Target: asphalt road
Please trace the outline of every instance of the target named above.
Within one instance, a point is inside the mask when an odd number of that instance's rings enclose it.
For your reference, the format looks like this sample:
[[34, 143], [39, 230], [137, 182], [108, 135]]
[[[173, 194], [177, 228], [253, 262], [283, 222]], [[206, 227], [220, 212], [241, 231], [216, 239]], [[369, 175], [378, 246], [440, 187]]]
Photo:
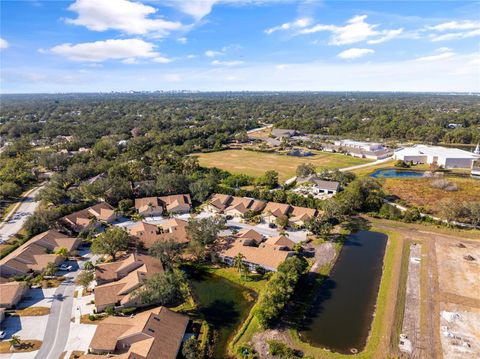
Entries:
[[[64, 351], [69, 337], [75, 289], [75, 279], [83, 268], [85, 261], [80, 262], [70, 262], [75, 270], [64, 275], [67, 279], [58, 287], [54, 294], [55, 299], [52, 304], [42, 344], [34, 359], [58, 359]], [[85, 260], [96, 261], [99, 257], [90, 254], [84, 255]]]
[[52, 304], [42, 345], [34, 359], [58, 359], [61, 355], [65, 348], [69, 335], [72, 312], [73, 300], [74, 290], [75, 292], [74, 276], [71, 276], [59, 286], [54, 295], [55, 298]]
[[17, 209], [14, 214], [5, 221], [0, 223], [0, 243], [4, 242], [17, 233], [22, 227], [28, 217], [35, 211], [39, 204], [39, 202], [35, 202], [34, 198], [41, 188], [42, 187], [38, 187], [27, 195], [28, 196], [24, 197], [20, 205]]

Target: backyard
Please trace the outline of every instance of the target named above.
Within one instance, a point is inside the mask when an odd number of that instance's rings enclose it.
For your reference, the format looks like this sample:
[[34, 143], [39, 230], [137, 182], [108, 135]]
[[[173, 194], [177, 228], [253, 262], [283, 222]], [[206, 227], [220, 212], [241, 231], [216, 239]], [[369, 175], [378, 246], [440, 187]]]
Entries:
[[274, 170], [278, 172], [280, 181], [284, 181], [294, 176], [298, 165], [304, 163], [313, 163], [318, 170], [324, 168], [331, 169], [348, 167], [368, 163], [372, 160], [356, 158], [340, 154], [336, 154], [317, 151], [312, 151], [315, 155], [307, 157], [296, 157], [271, 153], [267, 153], [243, 150], [227, 150], [215, 152], [195, 154], [199, 159], [200, 165], [206, 167], [216, 167], [233, 173], [250, 175], [255, 177], [260, 176], [267, 170]]

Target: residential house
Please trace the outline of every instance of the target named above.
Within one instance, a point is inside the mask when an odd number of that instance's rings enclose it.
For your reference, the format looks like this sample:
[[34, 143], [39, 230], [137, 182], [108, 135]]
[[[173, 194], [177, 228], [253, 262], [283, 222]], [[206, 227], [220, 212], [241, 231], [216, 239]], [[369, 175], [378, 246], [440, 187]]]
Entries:
[[226, 215], [232, 216], [233, 217], [240, 218], [248, 212], [251, 205], [253, 201], [253, 199], [244, 197], [233, 197], [228, 206], [223, 212]]
[[273, 246], [280, 250], [287, 251], [292, 251], [295, 245], [295, 242], [294, 242], [287, 237], [283, 235], [280, 235], [282, 236], [268, 238], [261, 246]]
[[277, 219], [283, 218], [287, 218], [290, 210], [290, 205], [286, 204], [279, 203], [273, 202], [268, 202], [264, 209], [263, 208], [262, 216], [263, 220], [267, 223], [276, 223]]
[[68, 252], [75, 250], [82, 240], [78, 238], [73, 238], [54, 230], [49, 230], [36, 236], [0, 260], [0, 276], [8, 277], [12, 276], [23, 275], [30, 273], [40, 273], [46, 268], [47, 264], [51, 262], [57, 265], [61, 264], [66, 258], [53, 253], [55, 251], [61, 248], [66, 248]]
[[145, 280], [158, 273], [164, 272], [162, 264], [158, 259], [151, 256], [134, 253], [122, 260], [111, 263], [101, 264], [96, 267], [96, 281], [101, 284], [95, 287], [94, 291], [96, 312], [100, 312], [109, 306], [114, 307], [129, 307], [141, 305], [136, 298], [135, 293], [143, 284]]
[[240, 231], [239, 231], [237, 235], [235, 236], [239, 239], [248, 240], [250, 240], [254, 242], [258, 245], [259, 244], [263, 241], [264, 237], [263, 235], [252, 229], [244, 229]]
[[416, 145], [414, 146], [400, 149], [394, 152], [394, 157], [395, 159], [407, 162], [433, 164], [435, 164], [444, 168], [471, 168], [475, 160], [480, 159], [480, 156], [473, 153], [455, 148], [449, 148], [438, 146]]
[[61, 221], [73, 230], [77, 232], [91, 228], [100, 226], [102, 222], [106, 223], [110, 223], [114, 221], [118, 218], [118, 215], [115, 213], [114, 208], [105, 202], [100, 202], [100, 203], [82, 210], [73, 213], [63, 217]]
[[268, 271], [276, 271], [279, 265], [294, 253], [292, 252], [280, 250], [279, 246], [261, 245], [259, 247], [251, 246], [251, 241], [240, 239], [235, 241], [231, 247], [225, 250], [220, 253], [220, 259], [225, 263], [230, 266], [234, 265], [235, 258], [240, 252], [243, 256], [243, 262], [250, 271], [255, 271], [258, 265]]
[[189, 320], [188, 316], [172, 311], [164, 307], [160, 307], [137, 314], [132, 317], [119, 317], [111, 316], [105, 319], [98, 324], [90, 345], [89, 351], [98, 354], [119, 354], [118, 358], [131, 359], [173, 359], [177, 358], [187, 327]]
[[159, 238], [160, 231], [157, 225], [151, 224], [144, 222], [138, 222], [133, 226], [127, 229], [132, 237], [133, 237], [137, 244], [142, 246], [145, 248], [150, 248]]
[[177, 214], [190, 212], [192, 204], [191, 199], [189, 194], [178, 194], [174, 195], [159, 197], [159, 199], [163, 204], [164, 208], [167, 212]]
[[189, 241], [187, 233], [188, 222], [177, 218], [171, 218], [160, 225], [162, 230], [159, 236], [159, 240], [164, 241], [173, 240], [179, 243], [186, 243]]
[[27, 293], [28, 289], [28, 285], [24, 282], [20, 282], [10, 281], [6, 278], [0, 277], [0, 308], [10, 309], [15, 307], [19, 303], [23, 296]]
[[223, 213], [223, 211], [227, 208], [233, 197], [231, 195], [219, 194], [214, 194], [210, 199], [203, 209], [206, 211], [213, 213]]
[[316, 209], [307, 208], [303, 207], [292, 206], [292, 209], [290, 213], [289, 223], [295, 225], [299, 226], [303, 226], [314, 219], [317, 213]]
[[311, 175], [307, 177], [300, 177], [296, 179], [297, 184], [302, 185], [302, 190], [307, 188], [310, 193], [314, 195], [322, 194], [335, 195], [339, 190], [340, 186], [339, 182], [322, 180], [315, 175]]
[[157, 197], [146, 197], [144, 198], [139, 198], [135, 199], [135, 207], [139, 214], [143, 216], [160, 216], [163, 214], [164, 210], [163, 202]]

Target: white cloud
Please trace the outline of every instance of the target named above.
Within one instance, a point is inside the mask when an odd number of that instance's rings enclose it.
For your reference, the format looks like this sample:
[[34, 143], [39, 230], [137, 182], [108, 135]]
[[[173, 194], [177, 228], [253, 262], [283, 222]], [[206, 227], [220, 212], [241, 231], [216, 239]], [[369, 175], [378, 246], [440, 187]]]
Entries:
[[178, 42], [182, 44], [186, 44], [188, 41], [189, 40], [185, 37], [181, 37], [177, 39]]
[[452, 40], [461, 39], [480, 36], [480, 29], [476, 29], [478, 30], [474, 30], [463, 32], [458, 32], [448, 33], [440, 35], [431, 35], [430, 38], [432, 42], [445, 41]]
[[205, 56], [210, 57], [215, 57], [219, 56], [224, 55], [224, 53], [220, 51], [208, 50], [204, 52]]
[[301, 29], [306, 27], [310, 25], [312, 21], [311, 19], [307, 18], [300, 18], [293, 22], [288, 22], [281, 25], [266, 29], [265, 32], [267, 34], [271, 34], [278, 31], [282, 31], [294, 29]]
[[343, 59], [354, 59], [362, 57], [367, 55], [372, 54], [375, 52], [373, 49], [361, 48], [351, 48], [341, 52], [336, 56]]
[[451, 21], [445, 22], [432, 26], [427, 26], [427, 30], [433, 31], [429, 35], [430, 40], [434, 42], [460, 39], [469, 38], [473, 37], [480, 36], [480, 21], [462, 20], [464, 21]]
[[194, 54], [190, 54], [186, 56], [188, 59], [192, 59], [198, 57]]
[[160, 63], [164, 64], [169, 63], [173, 61], [173, 59], [167, 57], [161, 56], [157, 56], [152, 59], [153, 62]]
[[456, 55], [450, 48], [444, 47], [442, 47], [435, 50], [436, 54], [432, 55], [424, 56], [416, 58], [415, 61], [426, 62], [436, 61], [443, 60], [451, 58]]
[[[333, 33], [332, 34], [328, 44], [335, 45], [344, 45], [351, 44], [368, 40], [368, 44], [378, 44], [390, 40], [399, 36], [403, 32], [402, 28], [397, 29], [377, 30], [379, 25], [366, 23], [367, 15], [358, 15], [349, 19], [344, 26], [329, 25], [323, 24], [317, 24], [310, 27], [306, 26], [297, 31], [297, 34], [302, 35], [312, 34], [325, 31]], [[281, 30], [287, 30], [292, 29], [291, 27]], [[280, 31], [281, 26], [279, 28]]]
[[184, 13], [191, 16], [197, 20], [199, 20], [209, 14], [212, 10], [213, 5], [219, 2], [219, 0], [168, 0], [163, 2], [166, 5], [171, 6]]
[[68, 59], [75, 61], [98, 62], [109, 60], [123, 60], [127, 63], [133, 63], [138, 58], [160, 58], [160, 54], [154, 51], [154, 44], [138, 39], [111, 39], [109, 40], [92, 42], [88, 43], [81, 43], [73, 45], [69, 43], [56, 46], [50, 49], [52, 53], [66, 57]]
[[403, 33], [403, 28], [398, 28], [400, 29], [386, 30], [382, 32], [383, 37], [382, 35], [380, 38], [374, 39], [367, 41], [368, 44], [377, 44], [382, 43], [388, 41], [397, 37]]
[[156, 8], [138, 2], [134, 2], [126, 0], [110, 0], [106, 1], [94, 0], [77, 0], [67, 8], [77, 13], [78, 17], [74, 19], [69, 18], [65, 21], [71, 24], [84, 26], [93, 31], [105, 31], [111, 29], [121, 31], [130, 34], [134, 34], [143, 35], [151, 33], [157, 36], [166, 36], [170, 31], [183, 29], [183, 25], [179, 22], [173, 22], [158, 18], [148, 18], [157, 12]]
[[478, 21], [465, 20], [463, 21], [452, 21], [441, 23], [437, 25], [427, 27], [428, 29], [436, 31], [445, 31], [460, 30], [464, 30], [479, 29], [480, 27], [480, 22]]
[[237, 66], [243, 64], [243, 61], [234, 60], [230, 61], [223, 61], [215, 60], [211, 62], [212, 65], [219, 66], [228, 66], [226, 67]]
[[5, 40], [6, 39], [0, 38], [0, 49], [5, 49], [9, 47], [9, 43]]

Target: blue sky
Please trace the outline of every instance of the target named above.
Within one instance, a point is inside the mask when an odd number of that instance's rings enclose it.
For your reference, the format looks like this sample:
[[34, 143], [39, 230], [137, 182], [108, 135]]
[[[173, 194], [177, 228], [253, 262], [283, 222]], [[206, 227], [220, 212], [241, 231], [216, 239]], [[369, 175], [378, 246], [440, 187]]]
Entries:
[[462, 1], [362, 1], [215, 0], [160, 0], [138, 1], [121, 0], [29, 1], [2, 1], [0, 37], [1, 75], [1, 93], [155, 90], [272, 90], [295, 91], [309, 90], [342, 91], [480, 91], [480, 2]]

